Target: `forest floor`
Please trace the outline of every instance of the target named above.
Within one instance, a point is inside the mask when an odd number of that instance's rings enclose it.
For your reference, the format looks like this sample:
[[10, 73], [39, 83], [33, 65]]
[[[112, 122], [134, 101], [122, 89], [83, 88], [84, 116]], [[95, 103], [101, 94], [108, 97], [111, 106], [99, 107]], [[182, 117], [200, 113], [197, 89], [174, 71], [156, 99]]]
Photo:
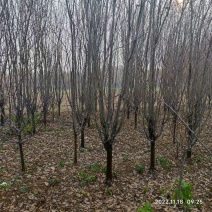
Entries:
[[[110, 188], [104, 184], [105, 177], [106, 153], [100, 140], [95, 128], [86, 128], [85, 135], [85, 148], [78, 151], [78, 165], [73, 165], [73, 135], [70, 121], [69, 114], [64, 112], [61, 117], [54, 120], [49, 121], [46, 128], [41, 124], [36, 135], [27, 137], [23, 147], [24, 151], [26, 168], [26, 173], [21, 173], [20, 168], [20, 159], [18, 145], [12, 142], [5, 142], [0, 151], [0, 184], [4, 185], [4, 181], [8, 186], [0, 186], [0, 211], [10, 212], [15, 211], [19, 212], [26, 211], [50, 212], [65, 211], [75, 212], [94, 211], [110, 211], [137, 212], [138, 208], [142, 208], [144, 203], [148, 201], [151, 205], [154, 211], [184, 211], [175, 205], [167, 204], [163, 203], [162, 200], [173, 201], [173, 195], [177, 186], [175, 181], [179, 175], [180, 165], [179, 161], [175, 159], [176, 153], [176, 148], [172, 143], [170, 128], [168, 125], [163, 133], [156, 143], [156, 158], [164, 156], [168, 161], [170, 165], [168, 168], [161, 165], [156, 161], [156, 171], [153, 173], [149, 173], [149, 167], [150, 155], [149, 144], [144, 133], [139, 125], [137, 130], [134, 129], [133, 119], [126, 120], [122, 129], [115, 141], [113, 149], [113, 183]], [[193, 200], [197, 203], [202, 200], [203, 204], [197, 204], [193, 206], [192, 211], [203, 211], [208, 212], [212, 211], [212, 188], [211, 157], [199, 142], [193, 149], [192, 160], [185, 165], [183, 179], [187, 182], [191, 182], [192, 186]], [[212, 150], [212, 130], [211, 121], [210, 124], [205, 128], [202, 139], [209, 149]], [[140, 165], [140, 172], [144, 168], [143, 172], [139, 174], [136, 170], [136, 165]]]

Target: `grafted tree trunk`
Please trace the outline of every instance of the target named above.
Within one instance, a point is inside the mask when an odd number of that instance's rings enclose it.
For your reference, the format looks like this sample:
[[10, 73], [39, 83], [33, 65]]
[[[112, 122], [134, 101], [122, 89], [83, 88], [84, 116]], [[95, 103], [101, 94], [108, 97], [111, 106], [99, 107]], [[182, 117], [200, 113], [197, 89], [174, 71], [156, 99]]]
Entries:
[[23, 152], [22, 139], [20, 133], [18, 136], [18, 143], [20, 152], [21, 162], [21, 166], [22, 172], [25, 172], [25, 167], [24, 156]]
[[47, 120], [46, 116], [47, 116], [46, 112], [44, 112], [44, 126], [46, 126]]
[[188, 145], [187, 154], [187, 159], [191, 159], [192, 151], [191, 152], [191, 147], [193, 140], [193, 135], [191, 131], [189, 130], [188, 132], [189, 136], [189, 140], [188, 143], [189, 141]]
[[4, 113], [4, 108], [3, 103], [1, 106], [0, 104], [0, 108], [1, 120], [1, 124], [3, 127], [5, 120], [4, 122], [5, 111]]
[[135, 118], [134, 123], [135, 121], [135, 127], [134, 125], [135, 129], [137, 129], [138, 115], [138, 106], [136, 106], [135, 109]]
[[44, 125], [46, 128], [47, 120], [47, 110], [48, 110], [46, 105], [44, 105], [43, 108], [43, 119]]
[[88, 124], [89, 129], [91, 126], [91, 120], [89, 115], [87, 120]]
[[[18, 134], [18, 142], [20, 154], [21, 160], [21, 164], [22, 172], [25, 172], [25, 168], [24, 157], [22, 143], [21, 131], [19, 131]], [[17, 122], [19, 124], [17, 125], [19, 130], [21, 130], [21, 124], [22, 118], [21, 120], [22, 115], [21, 110], [18, 110], [17, 112], [16, 119]]]
[[[25, 172], [25, 167], [24, 156], [23, 151], [22, 140], [21, 131], [19, 131], [17, 135], [18, 135], [18, 142], [20, 154], [21, 160], [21, 164], [22, 172]], [[18, 129], [19, 130], [21, 130], [21, 125], [22, 117], [21, 119], [22, 115], [21, 110], [18, 110], [17, 113], [16, 118]]]
[[151, 153], [150, 156], [151, 154], [150, 158], [151, 156], [150, 161], [150, 171], [154, 171], [155, 169], [155, 140], [151, 140], [150, 146], [151, 144], [150, 148], [152, 149], [150, 149]]
[[127, 119], [131, 118], [130, 117], [130, 105], [128, 103], [127, 108]]
[[96, 113], [98, 110], [98, 97], [95, 97], [95, 100], [94, 109]]
[[73, 128], [74, 132], [74, 164], [77, 164], [77, 134], [75, 130]]
[[0, 93], [0, 108], [1, 122], [2, 127], [4, 124], [4, 115], [5, 117], [4, 108], [4, 100], [3, 93]]
[[107, 163], [106, 178], [105, 183], [109, 186], [113, 185], [112, 184], [112, 143], [113, 142], [109, 141], [105, 143], [104, 146], [107, 152]]
[[59, 102], [58, 105], [58, 114], [60, 117], [61, 113], [61, 102]]
[[81, 132], [81, 148], [84, 148], [85, 147], [84, 136], [84, 127], [82, 127]]
[[150, 147], [150, 171], [154, 171], [155, 169], [155, 144], [156, 138], [154, 128], [154, 122], [153, 120], [149, 120], [149, 125], [148, 129], [149, 131]]
[[88, 121], [87, 116], [85, 119], [84, 117], [83, 123], [79, 125], [81, 125], [81, 148], [84, 148], [85, 146], [85, 142], [84, 135], [85, 127], [87, 123], [87, 119]]
[[173, 144], [177, 143], [176, 142], [176, 138], [174, 137], [176, 137], [176, 133], [177, 121], [177, 114], [174, 114], [173, 117]]
[[35, 119], [35, 113], [33, 112], [31, 112], [31, 116], [32, 126], [32, 133], [35, 134], [36, 132]]
[[178, 159], [179, 155], [179, 142], [177, 141], [176, 154], [176, 159]]
[[51, 107], [52, 111], [52, 119], [54, 122], [55, 116], [54, 105], [53, 103]]
[[178, 158], [179, 152], [179, 143], [177, 140], [177, 144], [176, 141], [176, 137], [177, 123], [178, 117], [176, 113], [174, 113], [173, 116], [173, 144], [176, 144], [176, 155], [176, 160]]
[[187, 159], [191, 159], [191, 155], [192, 153], [190, 147], [187, 151]]

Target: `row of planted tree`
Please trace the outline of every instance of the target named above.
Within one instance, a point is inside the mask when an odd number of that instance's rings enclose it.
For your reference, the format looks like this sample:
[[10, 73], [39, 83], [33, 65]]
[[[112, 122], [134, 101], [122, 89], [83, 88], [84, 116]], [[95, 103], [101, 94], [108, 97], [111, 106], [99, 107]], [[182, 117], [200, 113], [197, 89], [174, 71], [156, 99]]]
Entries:
[[107, 152], [107, 164], [106, 183], [111, 186], [112, 176], [112, 149], [114, 140], [121, 130], [124, 119], [129, 117], [130, 111], [134, 110], [135, 128], [141, 130], [137, 120], [142, 120], [142, 126], [150, 143], [150, 150], [151, 154], [150, 167], [151, 172], [155, 169], [155, 142], [162, 133], [165, 125], [170, 124], [172, 128], [173, 143], [181, 144], [177, 137], [180, 124], [186, 132], [187, 145], [183, 147], [181, 156], [182, 164], [186, 156], [191, 158], [191, 148], [199, 141], [211, 155], [207, 147], [198, 137], [210, 114], [212, 91], [212, 39], [211, 28], [212, 6], [209, 0], [194, 1], [186, 0], [181, 4], [173, 0], [97, 0], [61, 0], [56, 2], [52, 0], [16, 0], [1, 0], [0, 5], [0, 100], [1, 122], [1, 134], [6, 133], [8, 128], [18, 137], [22, 166], [22, 171], [25, 171], [23, 146], [23, 136], [26, 132], [26, 126], [31, 125], [30, 131], [35, 135], [39, 110], [41, 111], [45, 126], [48, 112], [56, 107], [60, 116], [62, 100], [68, 99], [73, 126], [74, 140], [74, 163], [77, 163], [77, 145], [78, 135], [81, 135], [81, 147], [85, 147], [84, 138], [84, 128], [92, 123], [96, 128]]

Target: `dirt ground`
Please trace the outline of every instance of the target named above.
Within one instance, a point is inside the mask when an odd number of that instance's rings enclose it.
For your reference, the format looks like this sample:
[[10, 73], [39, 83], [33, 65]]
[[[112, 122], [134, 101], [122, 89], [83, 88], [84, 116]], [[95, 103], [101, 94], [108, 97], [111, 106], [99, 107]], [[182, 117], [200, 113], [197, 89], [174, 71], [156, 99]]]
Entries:
[[[150, 157], [149, 144], [143, 131], [140, 125], [136, 131], [133, 126], [133, 118], [129, 120], [125, 120], [124, 126], [115, 141], [113, 149], [113, 182], [112, 187], [107, 187], [104, 183], [105, 177], [106, 153], [94, 127], [86, 128], [85, 135], [85, 149], [79, 149], [78, 154], [78, 165], [73, 165], [73, 138], [70, 120], [70, 114], [64, 111], [61, 116], [49, 121], [46, 128], [40, 123], [36, 136], [25, 136], [24, 150], [26, 167], [27, 171], [23, 174], [20, 170], [20, 159], [18, 145], [12, 141], [4, 143], [0, 152], [0, 185], [4, 182], [8, 184], [7, 188], [0, 187], [0, 211], [4, 212], [21, 211], [53, 211], [51, 212], [64, 211], [76, 212], [83, 211], [111, 211], [136, 212], [146, 201], [150, 202], [155, 211], [183, 211], [174, 205], [168, 204], [157, 204], [162, 200], [172, 200], [176, 185], [175, 181], [179, 174], [179, 161], [175, 160], [176, 149], [171, 140], [170, 125], [167, 126], [162, 136], [157, 140], [156, 147], [156, 159], [160, 156], [166, 157], [170, 162], [170, 169], [165, 168], [156, 162], [156, 170], [154, 174], [149, 174], [149, 163]], [[187, 182], [192, 182], [193, 199], [197, 202], [201, 200], [204, 203], [196, 207], [192, 208], [192, 211], [203, 211], [208, 212], [212, 211], [212, 186], [211, 157], [201, 144], [197, 144], [193, 149], [192, 160], [185, 165], [183, 179]], [[208, 123], [201, 138], [210, 150], [212, 150], [212, 130], [211, 122]], [[144, 167], [144, 172], [139, 174], [136, 170], [136, 165], [140, 165]]]

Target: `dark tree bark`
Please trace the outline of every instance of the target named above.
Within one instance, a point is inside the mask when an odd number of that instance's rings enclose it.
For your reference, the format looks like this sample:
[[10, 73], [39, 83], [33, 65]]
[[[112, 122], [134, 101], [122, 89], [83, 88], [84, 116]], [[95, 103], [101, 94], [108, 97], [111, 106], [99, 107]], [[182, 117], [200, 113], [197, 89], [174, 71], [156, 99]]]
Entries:
[[58, 114], [60, 117], [61, 113], [61, 102], [58, 102]]
[[23, 149], [21, 135], [18, 135], [18, 141], [20, 153], [21, 161], [21, 166], [22, 172], [25, 172], [25, 165], [24, 158]]
[[77, 164], [77, 134], [75, 130], [76, 129], [72, 129], [74, 130], [74, 164]]
[[44, 126], [46, 126], [47, 120], [46, 115], [47, 117], [47, 115], [44, 111]]
[[173, 144], [177, 143], [176, 142], [176, 133], [177, 121], [177, 117], [178, 119], [177, 114], [174, 114], [173, 117]]
[[187, 159], [191, 159], [192, 152], [191, 149], [188, 149], [187, 152]]
[[0, 108], [1, 122], [1, 126], [5, 125], [4, 124], [4, 118], [5, 114], [4, 109], [4, 100], [3, 93], [0, 93]]
[[87, 125], [88, 118], [84, 118], [83, 122], [81, 124], [80, 122], [81, 134], [81, 148], [84, 148], [85, 147], [85, 143], [84, 134], [86, 123]]
[[91, 120], [89, 115], [88, 118], [87, 122], [89, 129], [91, 126]]
[[21, 124], [23, 115], [21, 110], [18, 109], [17, 111], [16, 118], [18, 129], [20, 132], [18, 132], [18, 142], [20, 154], [21, 160], [21, 166], [22, 172], [25, 172], [25, 168], [24, 155], [23, 151], [22, 140], [21, 131], [20, 131], [22, 127]]
[[45, 127], [46, 127], [47, 121], [47, 107], [45, 105], [43, 108], [43, 122]]
[[113, 185], [112, 184], [112, 143], [113, 142], [109, 141], [105, 143], [104, 146], [107, 152], [107, 166], [106, 175], [106, 179], [105, 183], [109, 186]]
[[85, 147], [84, 136], [84, 126], [81, 130], [81, 148], [84, 148]]
[[[191, 159], [192, 153], [191, 146], [190, 145], [192, 145], [193, 141], [194, 143], [195, 137], [194, 138], [193, 134], [189, 129], [188, 131], [189, 139], [188, 137], [189, 143], [188, 141], [189, 144], [188, 145], [187, 152], [186, 156], [187, 154], [187, 159]], [[192, 127], [192, 125], [189, 126]]]
[[156, 139], [154, 126], [153, 120], [149, 120], [149, 130], [150, 146], [150, 171], [154, 171], [155, 169], [155, 143]]
[[151, 150], [149, 151], [151, 151], [150, 158], [150, 171], [154, 171], [155, 169], [155, 140], [152, 140], [150, 144], [151, 146], [150, 145]]
[[130, 119], [130, 105], [127, 105], [127, 119]]
[[134, 125], [135, 129], [137, 129], [138, 117], [138, 107], [136, 106], [134, 111], [135, 113], [135, 118], [134, 122], [135, 126]]
[[4, 113], [4, 108], [3, 104], [1, 105], [0, 103], [0, 107], [1, 121], [1, 126], [3, 126], [5, 121], [4, 122], [5, 111]]
[[32, 128], [32, 134], [35, 134], [36, 132], [36, 128], [35, 119], [35, 115], [33, 111], [31, 114]]

